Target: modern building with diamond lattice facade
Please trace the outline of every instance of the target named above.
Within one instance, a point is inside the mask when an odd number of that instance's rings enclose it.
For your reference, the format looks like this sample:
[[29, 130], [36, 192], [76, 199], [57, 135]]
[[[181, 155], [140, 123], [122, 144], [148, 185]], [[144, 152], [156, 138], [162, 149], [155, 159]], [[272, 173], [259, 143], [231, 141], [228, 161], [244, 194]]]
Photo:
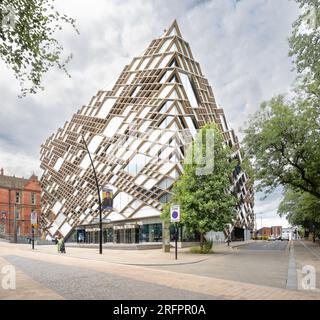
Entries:
[[114, 194], [113, 210], [104, 212], [103, 216], [109, 223], [104, 223], [104, 241], [119, 243], [154, 242], [162, 240], [162, 223], [160, 217], [162, 207], [170, 198], [172, 185], [182, 172], [182, 164], [184, 157], [184, 147], [195, 137], [197, 130], [207, 123], [215, 122], [221, 130], [226, 143], [235, 147], [234, 157], [238, 159], [238, 165], [233, 172], [231, 192], [236, 193], [240, 200], [240, 204], [237, 208], [237, 218], [229, 231], [233, 231], [233, 238], [247, 238], [254, 225], [253, 202], [253, 191], [248, 185], [248, 177], [241, 167], [242, 162], [239, 143], [234, 131], [229, 128], [223, 110], [217, 107], [213, 92], [194, 57], [187, 42], [183, 39], [176, 21], [160, 37], [152, 41], [146, 50], [125, 67], [111, 90], [98, 92], [87, 106], [83, 106], [80, 110], [41, 146], [42, 190], [42, 209], [41, 224], [46, 233], [48, 239], [58, 234], [80, 241], [97, 242], [99, 229], [95, 219], [100, 215], [95, 180], [89, 157], [82, 141], [82, 137], [86, 140], [97, 174], [99, 185], [111, 187]]

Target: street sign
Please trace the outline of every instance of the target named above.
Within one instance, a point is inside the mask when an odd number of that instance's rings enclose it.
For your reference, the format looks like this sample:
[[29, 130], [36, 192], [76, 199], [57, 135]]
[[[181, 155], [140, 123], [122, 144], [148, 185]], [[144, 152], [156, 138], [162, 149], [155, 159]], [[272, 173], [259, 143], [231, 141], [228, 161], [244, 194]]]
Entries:
[[37, 224], [37, 213], [33, 211], [31, 213], [31, 225], [36, 226]]
[[170, 216], [171, 222], [180, 222], [180, 206], [178, 205], [172, 205], [171, 208], [170, 212]]

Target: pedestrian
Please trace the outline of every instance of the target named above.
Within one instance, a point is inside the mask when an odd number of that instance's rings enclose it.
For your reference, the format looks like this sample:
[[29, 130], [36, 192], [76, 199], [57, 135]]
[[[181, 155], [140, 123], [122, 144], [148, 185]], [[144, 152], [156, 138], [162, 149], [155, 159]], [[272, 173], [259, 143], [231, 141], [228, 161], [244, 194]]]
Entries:
[[231, 238], [230, 240], [230, 236], [229, 234], [227, 240], [228, 246], [230, 246]]
[[66, 253], [65, 246], [64, 238], [62, 237], [61, 236], [60, 245], [60, 252], [62, 253]]

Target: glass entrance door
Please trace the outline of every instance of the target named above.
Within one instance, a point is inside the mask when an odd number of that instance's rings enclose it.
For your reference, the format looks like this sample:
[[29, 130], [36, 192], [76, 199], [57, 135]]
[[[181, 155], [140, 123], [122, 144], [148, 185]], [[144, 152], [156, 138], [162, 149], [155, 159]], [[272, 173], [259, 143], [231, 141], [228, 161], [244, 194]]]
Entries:
[[115, 237], [116, 243], [125, 243], [129, 244], [134, 243], [138, 243], [139, 241], [139, 229], [137, 228], [128, 228], [124, 229], [116, 229], [115, 232]]

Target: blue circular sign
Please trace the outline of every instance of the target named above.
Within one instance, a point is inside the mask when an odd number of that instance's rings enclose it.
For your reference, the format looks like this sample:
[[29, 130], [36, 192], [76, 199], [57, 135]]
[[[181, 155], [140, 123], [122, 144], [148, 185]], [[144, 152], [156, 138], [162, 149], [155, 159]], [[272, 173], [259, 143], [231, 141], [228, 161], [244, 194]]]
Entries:
[[172, 214], [172, 216], [175, 220], [178, 216], [178, 212], [177, 211], [173, 211]]

